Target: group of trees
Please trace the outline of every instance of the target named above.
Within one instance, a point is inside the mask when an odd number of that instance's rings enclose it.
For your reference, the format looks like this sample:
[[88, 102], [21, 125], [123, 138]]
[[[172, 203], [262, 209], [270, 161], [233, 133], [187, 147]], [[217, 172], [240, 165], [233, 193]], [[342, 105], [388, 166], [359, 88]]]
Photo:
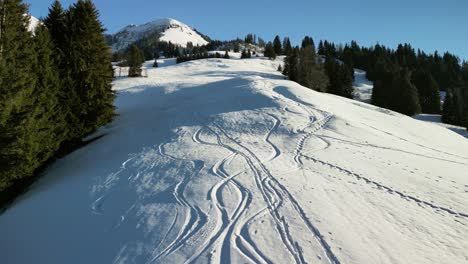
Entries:
[[[388, 108], [405, 114], [412, 115], [420, 112], [436, 114], [442, 112], [442, 118], [444, 122], [468, 127], [468, 63], [460, 63], [457, 56], [447, 52], [441, 55], [436, 51], [432, 55], [418, 49], [417, 51], [409, 44], [401, 44], [394, 50], [379, 44], [372, 47], [361, 47], [353, 41], [345, 46], [338, 46], [332, 43], [326, 42], [319, 44], [319, 54], [336, 56], [346, 64], [358, 68], [366, 70], [368, 79], [374, 82], [374, 87], [372, 103], [376, 105]], [[446, 96], [443, 107], [440, 104], [440, 91], [446, 91]]]
[[271, 58], [279, 54], [286, 55], [285, 59], [283, 72], [289, 79], [314, 90], [318, 91], [331, 93], [345, 97], [352, 98], [353, 92], [352, 84], [354, 79], [353, 72], [353, 68], [339, 61], [336, 56], [328, 56], [325, 60], [316, 53], [315, 44], [313, 38], [306, 36], [303, 40], [300, 47], [292, 47], [289, 38], [284, 38], [282, 43], [277, 35], [273, 42], [268, 44], [265, 50], [265, 55]]
[[219, 58], [230, 59], [229, 53], [226, 50], [223, 56], [220, 52], [210, 53], [209, 53], [206, 51], [202, 52], [204, 53], [195, 53], [184, 55], [179, 56], [176, 61], [177, 63], [181, 63], [189, 61], [204, 59], [213, 58]]
[[101, 126], [111, 121], [114, 116], [114, 94], [111, 88], [113, 75], [110, 50], [105, 41], [103, 25], [98, 21], [98, 12], [90, 0], [79, 0], [65, 11], [58, 1], [54, 2], [47, 17], [33, 33], [28, 31], [29, 24], [28, 7], [20, 0], [1, 0], [0, 5], [0, 178], [0, 190], [4, 190], [19, 181], [33, 175], [35, 171], [62, 151], [67, 152], [81, 144], [81, 138]]

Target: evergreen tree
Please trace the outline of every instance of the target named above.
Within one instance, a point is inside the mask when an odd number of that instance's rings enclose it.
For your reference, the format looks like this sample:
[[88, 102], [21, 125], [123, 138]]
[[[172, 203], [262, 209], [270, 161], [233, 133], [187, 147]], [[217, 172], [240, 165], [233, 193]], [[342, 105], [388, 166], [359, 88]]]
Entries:
[[291, 52], [289, 56], [285, 58], [285, 68], [283, 73], [288, 76], [290, 81], [298, 82], [299, 80], [299, 73], [300, 69], [299, 64], [299, 48], [295, 47]]
[[322, 65], [316, 63], [316, 57], [315, 48], [310, 38], [306, 37], [303, 42], [303, 48], [300, 49], [299, 56], [299, 61], [298, 82], [302, 85], [314, 89], [314, 90], [324, 92], [328, 85], [328, 78]]
[[444, 123], [453, 124], [457, 124], [458, 122], [456, 106], [455, 101], [456, 101], [452, 92], [451, 90], [447, 91], [447, 92], [443, 106], [442, 115], [442, 120]]
[[254, 35], [252, 34], [248, 34], [245, 38], [244, 42], [248, 44], [253, 44], [254, 42]]
[[244, 49], [241, 55], [241, 59], [244, 59], [251, 58], [251, 55], [250, 50], [246, 50]]
[[280, 38], [278, 35], [274, 38], [273, 44], [273, 48], [276, 55], [280, 55], [283, 54], [283, 50]]
[[225, 51], [224, 57], [222, 58], [226, 59], [230, 59], [230, 57], [228, 51]]
[[132, 45], [128, 60], [129, 72], [129, 77], [141, 77], [142, 69], [142, 65], [144, 61], [143, 54], [139, 48], [135, 45]]
[[270, 59], [274, 59], [276, 58], [276, 54], [273, 44], [270, 42], [268, 42], [265, 47], [264, 54], [264, 56], [269, 58]]
[[421, 105], [421, 109], [423, 113], [436, 114], [440, 113], [441, 108], [440, 103], [440, 98], [439, 89], [435, 81], [429, 72], [422, 70], [418, 70], [412, 74], [412, 82], [416, 87], [418, 91], [419, 100]]
[[327, 88], [327, 92], [349, 98], [353, 98], [353, 77], [350, 71], [345, 64], [340, 64], [335, 58], [331, 57], [327, 57], [324, 67], [327, 74], [329, 80], [329, 84]]
[[66, 120], [71, 128], [69, 138], [77, 141], [85, 135], [93, 131], [99, 127], [111, 121], [114, 116], [114, 110], [113, 101], [115, 96], [111, 84], [113, 77], [110, 48], [105, 41], [104, 29], [98, 18], [99, 14], [91, 0], [79, 0], [73, 5], [72, 5], [66, 14], [66, 30], [64, 33], [67, 42], [64, 53], [68, 62], [66, 68], [68, 94], [67, 103], [71, 109]]
[[289, 55], [292, 50], [292, 46], [289, 38], [287, 37], [285, 37], [283, 41], [284, 56], [285, 55]]
[[303, 39], [302, 44], [302, 48], [308, 47], [309, 46], [313, 46], [315, 51], [315, 45], [313, 40], [312, 37], [307, 36]]
[[395, 91], [396, 96], [395, 97], [395, 101], [393, 106], [391, 109], [410, 116], [417, 114], [421, 112], [421, 108], [418, 95], [417, 88], [412, 84], [410, 80], [409, 73], [407, 70], [402, 70], [399, 76], [394, 79], [393, 88]]
[[66, 19], [65, 12], [62, 6], [58, 0], [55, 0], [49, 10], [48, 16], [44, 20], [44, 24], [47, 28], [50, 34], [51, 38], [53, 42], [54, 50], [53, 54], [55, 62], [58, 66], [58, 70], [60, 71], [60, 76], [62, 80], [65, 77], [67, 60], [65, 56], [69, 54], [64, 54], [64, 52], [71, 52], [67, 47], [66, 30]]
[[325, 50], [324, 45], [322, 40], [320, 40], [318, 48], [318, 54], [321, 55], [325, 55]]
[[34, 42], [34, 46], [36, 58], [33, 65], [34, 71], [36, 75], [36, 83], [32, 96], [31, 94], [32, 104], [27, 120], [24, 124], [24, 128], [27, 130], [28, 140], [30, 143], [28, 150], [30, 157], [30, 164], [35, 168], [39, 167], [54, 155], [59, 148], [61, 143], [66, 140], [68, 130], [63, 109], [66, 107], [59, 104], [60, 88], [59, 74], [54, 60], [53, 53], [54, 48], [48, 31], [45, 26], [39, 25], [35, 31]]
[[32, 95], [33, 95], [37, 80], [32, 68], [35, 58], [31, 33], [27, 29], [29, 22], [29, 16], [26, 16], [28, 7], [19, 0], [4, 0], [0, 2], [0, 147], [0, 190], [10, 186], [13, 180], [29, 176], [35, 168], [36, 164], [34, 158], [28, 150], [34, 144], [29, 137], [33, 135], [27, 135], [28, 129], [23, 126], [30, 118], [33, 105]]
[[234, 43], [233, 52], [236, 53], [240, 52], [240, 47], [238, 43], [236, 43], [235, 45]]

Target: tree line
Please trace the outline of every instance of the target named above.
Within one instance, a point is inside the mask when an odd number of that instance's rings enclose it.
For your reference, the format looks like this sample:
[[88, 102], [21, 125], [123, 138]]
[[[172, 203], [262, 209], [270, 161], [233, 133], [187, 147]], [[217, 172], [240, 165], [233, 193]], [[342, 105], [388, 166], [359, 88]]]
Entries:
[[284, 67], [279, 67], [283, 74], [287, 76], [290, 80], [317, 91], [330, 93], [349, 98], [353, 98], [353, 88], [354, 72], [351, 66], [338, 60], [338, 54], [324, 57], [317, 53], [313, 37], [305, 36], [300, 46], [293, 47], [289, 38], [285, 37], [282, 41], [280, 37], [276, 36], [273, 41], [268, 42], [265, 46], [264, 55], [274, 60], [279, 55], [285, 55]]
[[49, 9], [49, 14], [33, 32], [28, 31], [29, 23], [28, 6], [20, 0], [1, 0], [0, 5], [0, 167], [0, 191], [13, 188], [25, 179], [30, 178], [36, 171], [61, 153], [67, 153], [82, 144], [82, 138], [113, 119], [115, 115], [113, 101], [115, 96], [111, 86], [113, 75], [110, 50], [103, 35], [104, 29], [99, 19], [99, 14], [91, 0], [79, 0], [65, 10], [59, 2], [55, 1]]
[[[332, 43], [322, 43], [323, 49], [323, 54], [334, 54], [347, 64], [360, 69], [366, 70], [368, 79], [374, 82], [374, 87], [372, 100], [373, 104], [391, 109], [409, 115], [413, 115], [421, 112], [432, 114], [442, 114], [442, 120], [447, 123], [468, 127], [468, 62], [461, 62], [457, 56], [448, 52], [440, 55], [436, 50], [432, 55], [420, 50], [416, 50], [409, 44], [400, 44], [394, 50], [379, 44], [369, 47], [361, 47], [354, 41], [343, 47], [338, 47]], [[443, 106], [441, 106], [440, 91], [445, 91], [446, 95]]]
[[[468, 127], [468, 62], [462, 62], [453, 54], [446, 52], [442, 56], [437, 53], [428, 54], [420, 50], [415, 51], [410, 44], [401, 44], [394, 50], [379, 44], [369, 48], [361, 47], [353, 40], [350, 44], [340, 45], [326, 41], [320, 41], [316, 52], [314, 40], [310, 37], [304, 37], [301, 46], [292, 47], [290, 40], [286, 37], [281, 41], [280, 37], [276, 36], [273, 41], [267, 42], [264, 52], [265, 56], [274, 59], [278, 55], [285, 55], [284, 68], [280, 68], [288, 78], [314, 90], [331, 93], [352, 99], [353, 93], [354, 67], [367, 71], [367, 78], [373, 82], [374, 86], [371, 104], [396, 111], [408, 115], [412, 115], [420, 113], [437, 114], [442, 114], [442, 122]], [[440, 91], [445, 91], [446, 95], [443, 106], [441, 104]]]

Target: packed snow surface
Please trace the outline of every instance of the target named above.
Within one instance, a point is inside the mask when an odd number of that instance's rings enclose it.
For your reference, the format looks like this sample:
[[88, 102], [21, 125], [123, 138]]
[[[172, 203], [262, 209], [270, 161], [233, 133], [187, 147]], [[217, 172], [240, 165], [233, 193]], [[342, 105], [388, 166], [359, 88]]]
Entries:
[[208, 59], [148, 70], [148, 78], [116, 79], [114, 86], [118, 96], [116, 103], [119, 114], [114, 122], [98, 131], [107, 135], [56, 162], [34, 186], [0, 217], [0, 249], [3, 263], [326, 263], [468, 263], [468, 140], [450, 130], [363, 103], [313, 91], [286, 80], [276, 70], [279, 62], [262, 59], [234, 60]]
[[155, 33], [161, 33], [160, 40], [163, 41], [169, 42], [186, 48], [187, 43], [191, 41], [194, 46], [201, 46], [209, 43], [198, 33], [192, 28], [183, 23], [174, 19], [166, 18], [164, 19], [160, 19], [141, 25], [131, 25], [127, 26], [115, 34], [113, 34], [113, 42], [112, 48], [115, 52], [124, 49], [136, 41]]

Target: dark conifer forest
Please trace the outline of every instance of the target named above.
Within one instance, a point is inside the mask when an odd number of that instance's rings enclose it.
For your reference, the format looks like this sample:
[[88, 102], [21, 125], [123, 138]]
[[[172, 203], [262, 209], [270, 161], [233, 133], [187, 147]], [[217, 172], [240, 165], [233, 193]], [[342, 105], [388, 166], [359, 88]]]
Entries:
[[115, 96], [111, 86], [113, 75], [111, 60], [111, 52], [105, 40], [103, 26], [99, 20], [99, 14], [91, 0], [80, 0], [65, 10], [57, 0], [53, 3], [46, 18], [32, 33], [28, 31], [29, 22], [28, 7], [20, 0], [5, 0], [0, 2], [0, 143], [0, 191], [5, 190], [35, 174], [39, 169], [53, 159], [82, 145], [82, 138], [112, 120], [115, 115], [113, 101]]

